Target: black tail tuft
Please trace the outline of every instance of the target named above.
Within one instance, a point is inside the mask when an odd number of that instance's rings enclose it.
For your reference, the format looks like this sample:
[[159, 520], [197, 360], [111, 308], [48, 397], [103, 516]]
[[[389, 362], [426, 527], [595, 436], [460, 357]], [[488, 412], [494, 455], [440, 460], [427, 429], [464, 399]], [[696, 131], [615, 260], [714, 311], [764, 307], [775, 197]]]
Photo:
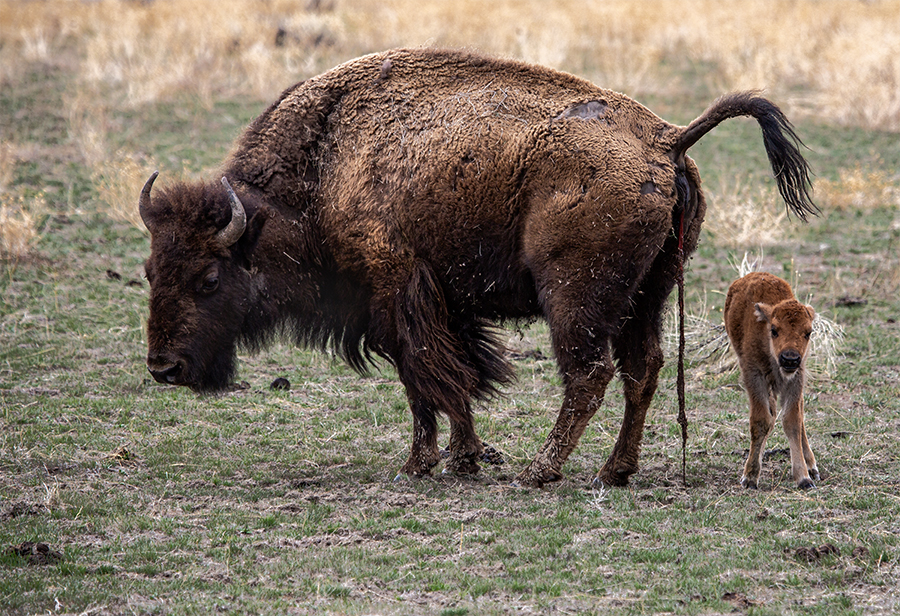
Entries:
[[684, 129], [672, 150], [672, 160], [679, 160], [690, 147], [721, 122], [732, 117], [745, 116], [755, 117], [761, 128], [765, 147], [781, 195], [790, 210], [804, 221], [808, 214], [818, 215], [819, 210], [812, 200], [809, 192], [811, 187], [809, 166], [800, 151], [802, 143], [789, 120], [775, 104], [752, 91], [729, 94], [718, 99], [703, 114]]

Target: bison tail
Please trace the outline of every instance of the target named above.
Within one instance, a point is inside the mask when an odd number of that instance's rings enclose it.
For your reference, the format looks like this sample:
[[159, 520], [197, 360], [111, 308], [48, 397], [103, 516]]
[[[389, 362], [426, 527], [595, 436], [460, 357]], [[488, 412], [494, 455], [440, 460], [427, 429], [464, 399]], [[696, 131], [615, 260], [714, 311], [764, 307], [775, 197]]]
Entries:
[[809, 191], [811, 187], [809, 166], [798, 148], [803, 145], [786, 116], [777, 106], [754, 91], [730, 93], [718, 99], [700, 116], [682, 131], [671, 151], [672, 158], [675, 162], [682, 158], [688, 149], [724, 120], [740, 116], [753, 116], [760, 125], [767, 154], [774, 173], [780, 194], [791, 211], [804, 221], [808, 214], [818, 215], [819, 209], [812, 201]]

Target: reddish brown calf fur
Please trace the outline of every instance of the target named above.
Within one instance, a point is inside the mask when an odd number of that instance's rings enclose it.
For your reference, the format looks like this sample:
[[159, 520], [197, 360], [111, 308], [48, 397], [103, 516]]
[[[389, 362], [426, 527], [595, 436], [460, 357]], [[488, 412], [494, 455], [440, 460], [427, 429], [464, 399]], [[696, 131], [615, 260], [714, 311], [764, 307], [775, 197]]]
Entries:
[[816, 461], [808, 441], [804, 423], [803, 389], [805, 378], [805, 366], [815, 313], [812, 307], [797, 302], [787, 282], [769, 273], [753, 272], [735, 281], [729, 289], [724, 310], [725, 326], [732, 345], [738, 357], [743, 381], [750, 403], [751, 446], [741, 482], [745, 488], [757, 488], [765, 442], [773, 427], [778, 413], [777, 400], [783, 413], [782, 424], [790, 446], [793, 479], [800, 488], [812, 488], [819, 477]]

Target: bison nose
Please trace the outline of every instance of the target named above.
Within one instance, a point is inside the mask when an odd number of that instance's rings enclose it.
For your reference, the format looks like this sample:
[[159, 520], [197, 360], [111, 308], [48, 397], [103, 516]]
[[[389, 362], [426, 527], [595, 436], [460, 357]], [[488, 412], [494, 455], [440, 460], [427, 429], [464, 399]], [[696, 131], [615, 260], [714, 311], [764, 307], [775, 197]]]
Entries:
[[793, 372], [800, 368], [801, 362], [801, 355], [797, 352], [792, 350], [788, 350], [781, 353], [779, 357], [779, 366], [786, 372]]
[[177, 361], [173, 363], [156, 363], [152, 364], [148, 361], [148, 370], [156, 381], [165, 384], [179, 384], [184, 371], [182, 361]]

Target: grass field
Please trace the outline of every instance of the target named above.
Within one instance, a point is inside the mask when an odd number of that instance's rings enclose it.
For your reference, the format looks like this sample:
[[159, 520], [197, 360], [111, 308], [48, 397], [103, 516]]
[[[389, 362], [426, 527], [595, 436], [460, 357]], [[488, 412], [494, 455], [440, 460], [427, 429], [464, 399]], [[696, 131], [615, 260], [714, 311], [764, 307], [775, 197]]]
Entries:
[[[419, 614], [449, 616], [492, 614], [892, 614], [900, 611], [900, 136], [899, 2], [751, 0], [744, 2], [562, 2], [267, 1], [35, 2], [0, 0], [0, 614]], [[691, 341], [714, 337], [725, 293], [745, 253], [762, 254], [762, 268], [792, 281], [798, 296], [844, 330], [832, 365], [819, 356], [807, 396], [807, 428], [824, 477], [814, 491], [796, 491], [781, 429], [770, 438], [759, 491], [745, 492], [738, 484], [749, 441], [746, 404], [736, 371], [694, 352], [688, 371], [687, 481], [683, 483], [672, 349], [647, 421], [640, 471], [627, 489], [592, 490], [589, 483], [617, 438], [623, 403], [616, 381], [567, 465], [565, 481], [536, 491], [509, 487], [546, 438], [562, 397], [545, 325], [508, 323], [510, 353], [519, 377], [503, 398], [477, 409], [479, 434], [506, 459], [471, 481], [450, 477], [393, 482], [407, 452], [411, 424], [404, 391], [389, 367], [361, 378], [333, 357], [280, 345], [241, 362], [242, 388], [215, 398], [152, 383], [144, 365], [148, 286], [142, 272], [150, 241], [136, 218], [137, 191], [154, 168], [167, 180], [211, 174], [240, 132], [286, 86], [359, 54], [398, 45], [466, 46], [552, 65], [633, 95], [669, 121], [687, 123], [724, 90], [759, 86], [788, 111], [807, 145], [822, 216], [805, 224], [783, 217], [755, 123], [731, 120], [692, 148], [711, 204], [704, 235], [687, 276], [687, 308], [700, 322]], [[291, 381], [287, 392], [268, 389], [277, 376]]]

